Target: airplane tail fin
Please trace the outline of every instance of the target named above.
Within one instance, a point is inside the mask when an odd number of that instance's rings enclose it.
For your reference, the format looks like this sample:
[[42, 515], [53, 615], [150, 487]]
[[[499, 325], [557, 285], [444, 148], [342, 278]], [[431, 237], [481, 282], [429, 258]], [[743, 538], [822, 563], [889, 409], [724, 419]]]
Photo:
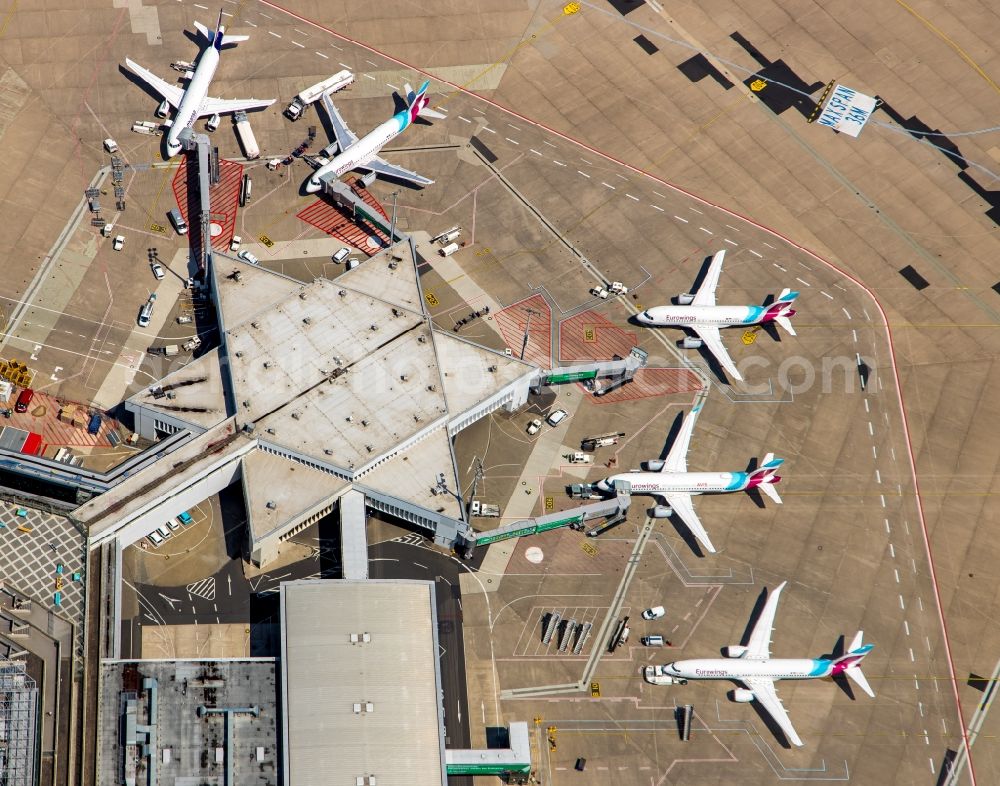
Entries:
[[781, 504], [782, 500], [774, 487], [781, 479], [775, 472], [785, 459], [775, 458], [774, 453], [767, 453], [759, 467], [751, 473], [747, 481], [746, 489], [757, 488], [777, 504]]
[[220, 10], [219, 18], [215, 30], [211, 31], [204, 25], [196, 21], [193, 23], [195, 27], [208, 43], [218, 50], [225, 46], [249, 40], [249, 36], [243, 35], [226, 35], [224, 27], [222, 23], [224, 13]]
[[204, 39], [209, 43], [213, 43], [215, 38], [214, 32], [210, 31], [206, 26], [195, 20], [194, 26]]
[[775, 318], [775, 322], [779, 325], [788, 333], [793, 336], [797, 335], [791, 323], [790, 319], [786, 316], [779, 316]]
[[221, 43], [223, 46], [236, 43], [243, 42], [249, 40], [249, 35], [223, 35]]
[[800, 294], [785, 287], [771, 305], [765, 305], [766, 311], [761, 321], [763, 322], [774, 321], [793, 337], [797, 333], [792, 326], [790, 319], [796, 312], [790, 306]]
[[869, 696], [874, 699], [875, 695], [860, 667], [860, 663], [863, 659], [873, 648], [872, 644], [862, 644], [863, 632], [858, 631], [851, 643], [847, 653], [834, 663], [833, 674], [843, 673]]
[[416, 115], [420, 117], [438, 119], [445, 119], [445, 115], [429, 108], [428, 109], [429, 99], [426, 98], [425, 93], [429, 86], [429, 81], [425, 81], [421, 86], [418, 91], [414, 92], [412, 86], [405, 82], [404, 89], [406, 96], [407, 106], [413, 109], [416, 105]]

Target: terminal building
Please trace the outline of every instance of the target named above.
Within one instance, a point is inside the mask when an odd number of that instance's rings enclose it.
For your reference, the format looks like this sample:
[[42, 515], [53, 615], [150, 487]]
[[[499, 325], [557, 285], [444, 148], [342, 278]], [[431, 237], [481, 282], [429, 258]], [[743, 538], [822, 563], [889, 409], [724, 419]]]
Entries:
[[89, 530], [94, 546], [115, 538], [123, 547], [143, 537], [166, 520], [241, 479], [248, 520], [250, 560], [261, 567], [276, 559], [280, 543], [333, 511], [340, 500], [353, 490], [363, 494], [365, 505], [423, 529], [442, 545], [452, 545], [468, 530], [462, 510], [451, 438], [463, 428], [501, 407], [512, 411], [526, 403], [537, 367], [436, 328], [425, 311], [416, 273], [416, 252], [413, 244], [401, 243], [337, 278], [304, 284], [268, 270], [216, 257], [212, 286], [220, 321], [221, 345], [124, 402], [141, 436], [167, 443], [188, 436], [182, 444], [172, 443], [169, 459], [150, 462], [99, 497], [75, 510], [74, 517]]

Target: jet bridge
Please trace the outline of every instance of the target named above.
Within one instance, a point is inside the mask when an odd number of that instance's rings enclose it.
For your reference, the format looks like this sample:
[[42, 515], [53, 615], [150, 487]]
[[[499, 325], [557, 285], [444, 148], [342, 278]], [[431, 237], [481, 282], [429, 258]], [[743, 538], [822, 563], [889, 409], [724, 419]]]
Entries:
[[538, 393], [541, 387], [576, 382], [594, 381], [594, 395], [602, 395], [632, 380], [637, 370], [646, 366], [648, 361], [648, 352], [638, 347], [633, 347], [627, 357], [606, 361], [600, 361], [555, 368], [540, 372], [531, 382], [532, 391]]
[[568, 526], [577, 529], [582, 529], [585, 522], [600, 518], [605, 518], [618, 524], [623, 520], [630, 506], [631, 498], [628, 488], [620, 487], [616, 484], [617, 497], [601, 500], [593, 503], [531, 519], [520, 520], [486, 532], [470, 532], [464, 535], [467, 550], [466, 557], [470, 559], [475, 546], [486, 545], [513, 538], [527, 536]]

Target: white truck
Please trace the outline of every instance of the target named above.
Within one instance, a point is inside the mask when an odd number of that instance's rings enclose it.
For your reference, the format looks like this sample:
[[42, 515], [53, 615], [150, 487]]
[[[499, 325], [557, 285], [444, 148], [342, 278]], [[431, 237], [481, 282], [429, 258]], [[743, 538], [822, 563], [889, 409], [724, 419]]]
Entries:
[[149, 121], [135, 121], [131, 127], [131, 130], [135, 133], [147, 135], [157, 135], [161, 133], [158, 125]]
[[234, 116], [236, 131], [244, 151], [245, 156], [249, 160], [253, 160], [260, 157], [260, 151], [245, 111], [236, 111]]
[[649, 665], [644, 668], [643, 673], [644, 678], [648, 683], [656, 685], [663, 685], [676, 684], [683, 685], [687, 684], [686, 678], [672, 676], [666, 672], [666, 667], [659, 665]]
[[576, 452], [572, 454], [569, 454], [568, 458], [571, 464], [588, 464], [593, 463], [594, 457], [588, 453], [580, 452]]
[[470, 509], [470, 515], [476, 517], [500, 517], [500, 509], [498, 505], [485, 503], [476, 500], [472, 502]]
[[450, 256], [459, 250], [460, 246], [456, 243], [453, 242], [439, 249], [439, 253], [444, 257]]
[[611, 294], [618, 295], [623, 295], [628, 293], [628, 288], [621, 282], [612, 282], [608, 285], [608, 289]]
[[294, 121], [298, 119], [306, 107], [317, 100], [325, 93], [335, 92], [345, 88], [354, 82], [354, 76], [350, 71], [345, 69], [315, 84], [299, 93], [283, 112], [290, 120]]
[[438, 242], [444, 244], [450, 243], [457, 239], [461, 233], [462, 227], [460, 226], [455, 226], [441, 233], [433, 238], [431, 242]]
[[118, 152], [118, 146], [115, 140], [111, 138], [108, 138], [103, 141], [103, 145], [105, 149], [109, 154], [113, 154]]

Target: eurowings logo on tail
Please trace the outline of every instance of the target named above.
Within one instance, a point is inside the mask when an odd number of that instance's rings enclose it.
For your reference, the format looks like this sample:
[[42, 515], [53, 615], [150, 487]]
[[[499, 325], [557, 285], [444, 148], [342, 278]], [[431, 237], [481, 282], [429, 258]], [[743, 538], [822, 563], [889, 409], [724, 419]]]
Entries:
[[429, 86], [429, 81], [425, 81], [415, 94], [408, 90], [409, 114], [409, 120], [411, 123], [416, 120], [429, 103], [429, 99], [425, 94]]

